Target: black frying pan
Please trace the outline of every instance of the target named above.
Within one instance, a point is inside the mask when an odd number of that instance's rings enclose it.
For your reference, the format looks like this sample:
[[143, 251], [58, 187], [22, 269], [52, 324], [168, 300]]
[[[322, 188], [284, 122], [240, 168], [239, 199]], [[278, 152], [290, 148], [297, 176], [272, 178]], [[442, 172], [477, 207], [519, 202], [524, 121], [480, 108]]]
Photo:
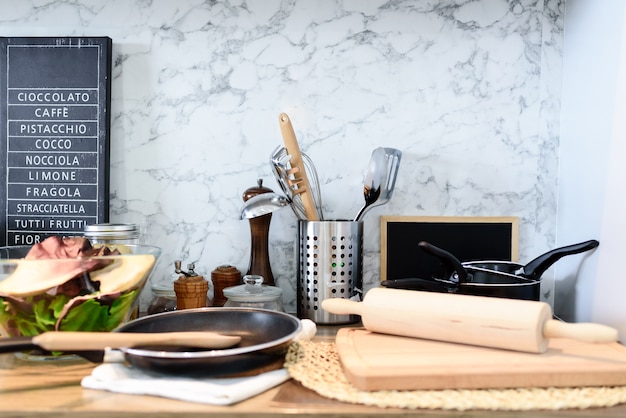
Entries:
[[564, 256], [583, 252], [598, 247], [599, 241], [591, 240], [585, 242], [555, 249], [536, 258], [525, 265], [502, 261], [481, 261], [462, 263], [454, 256], [448, 252], [429, 243], [423, 241], [418, 244], [421, 249], [439, 258], [443, 265], [445, 270], [443, 278], [420, 279], [416, 278], [397, 279], [384, 281], [382, 285], [386, 287], [441, 292], [531, 300], [540, 300], [541, 276], [550, 266]]
[[[241, 342], [233, 348], [212, 350], [165, 346], [151, 346], [132, 348], [120, 348], [129, 364], [142, 370], [182, 375], [221, 376], [241, 376], [258, 374], [265, 371], [281, 368], [289, 345], [301, 330], [301, 324], [299, 319], [286, 313], [261, 309], [245, 308], [220, 308], [191, 309], [161, 313], [136, 319], [118, 328], [115, 332], [139, 332], [143, 333], [185, 331], [210, 331], [224, 334], [241, 336]], [[14, 344], [10, 349], [8, 343], [16, 338], [7, 338], [5, 342], [0, 339], [0, 353], [21, 351], [33, 348], [30, 343]], [[73, 351], [70, 353], [79, 355], [93, 362], [103, 362], [104, 351]], [[7, 343], [3, 349], [3, 342]]]

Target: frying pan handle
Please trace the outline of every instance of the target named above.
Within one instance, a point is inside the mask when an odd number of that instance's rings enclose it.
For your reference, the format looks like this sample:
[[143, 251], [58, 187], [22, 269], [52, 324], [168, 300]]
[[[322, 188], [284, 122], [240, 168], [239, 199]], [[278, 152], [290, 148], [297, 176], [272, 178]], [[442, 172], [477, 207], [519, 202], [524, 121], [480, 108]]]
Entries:
[[12, 337], [8, 338], [0, 338], [0, 353], [12, 353], [16, 352], [27, 351], [40, 348], [35, 344], [33, 343], [31, 337]]
[[430, 254], [440, 259], [446, 270], [446, 275], [445, 279], [457, 283], [462, 282], [466, 282], [468, 274], [460, 261], [453, 255], [447, 251], [433, 245], [425, 241], [419, 241], [418, 247]]
[[[23, 352], [27, 352], [33, 350], [38, 350], [42, 348], [33, 341], [33, 337], [11, 337], [7, 338], [0, 338], [0, 354]], [[103, 363], [105, 351], [103, 350], [82, 350], [84, 351], [73, 350], [69, 351], [64, 349], [65, 354], [74, 354], [94, 363]]]
[[576, 254], [591, 250], [599, 246], [599, 242], [596, 240], [591, 240], [563, 247], [558, 248], [548, 252], [536, 258], [525, 265], [521, 274], [524, 277], [535, 280], [540, 279], [544, 272], [554, 263], [564, 256]]

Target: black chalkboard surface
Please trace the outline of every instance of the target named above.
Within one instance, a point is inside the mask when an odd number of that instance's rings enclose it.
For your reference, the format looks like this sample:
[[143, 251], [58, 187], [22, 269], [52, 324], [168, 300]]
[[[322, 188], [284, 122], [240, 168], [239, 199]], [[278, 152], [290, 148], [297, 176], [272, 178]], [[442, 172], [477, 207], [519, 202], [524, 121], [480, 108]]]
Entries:
[[492, 260], [517, 261], [518, 253], [518, 218], [514, 217], [430, 217], [408, 216], [381, 216], [381, 280], [404, 278], [428, 278], [441, 275], [443, 271], [441, 264], [437, 258], [425, 252], [418, 247], [419, 241], [426, 241], [449, 252], [461, 261]]
[[109, 205], [109, 146], [111, 63], [111, 39], [107, 37], [0, 37], [0, 144], [2, 151], [0, 162], [0, 245], [31, 245], [50, 235], [75, 235], [82, 232], [86, 224], [108, 222]]

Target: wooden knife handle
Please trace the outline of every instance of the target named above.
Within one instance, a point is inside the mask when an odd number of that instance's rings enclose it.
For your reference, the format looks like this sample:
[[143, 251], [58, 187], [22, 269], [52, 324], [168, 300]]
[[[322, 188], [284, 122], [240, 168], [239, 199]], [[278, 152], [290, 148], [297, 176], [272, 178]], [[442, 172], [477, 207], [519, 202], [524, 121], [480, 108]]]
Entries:
[[568, 323], [556, 320], [549, 320], [544, 323], [543, 332], [544, 338], [569, 338], [593, 343], [610, 342], [616, 342], [618, 339], [618, 330], [614, 328], [601, 324], [593, 323]]
[[298, 184], [298, 188], [303, 190], [297, 192], [300, 194], [304, 207], [307, 220], [312, 221], [319, 221], [319, 219], [315, 205], [310, 185], [304, 164], [302, 155], [289, 116], [285, 113], [279, 114], [279, 123], [285, 147], [288, 153], [291, 157], [290, 163], [292, 168], [296, 168], [293, 171], [294, 176], [299, 180]]

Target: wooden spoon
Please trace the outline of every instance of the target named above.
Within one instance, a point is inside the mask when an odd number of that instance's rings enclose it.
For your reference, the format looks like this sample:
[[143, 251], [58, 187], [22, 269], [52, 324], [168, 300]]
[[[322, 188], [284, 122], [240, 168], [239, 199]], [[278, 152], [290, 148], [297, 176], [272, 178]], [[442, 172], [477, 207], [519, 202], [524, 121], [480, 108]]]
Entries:
[[236, 345], [241, 341], [241, 337], [225, 335], [213, 332], [202, 331], [192, 332], [133, 333], [127, 332], [87, 332], [51, 331], [32, 337], [32, 343], [48, 351], [58, 351], [101, 350], [107, 348], [114, 348], [156, 345], [203, 348], [215, 349], [226, 348]]

